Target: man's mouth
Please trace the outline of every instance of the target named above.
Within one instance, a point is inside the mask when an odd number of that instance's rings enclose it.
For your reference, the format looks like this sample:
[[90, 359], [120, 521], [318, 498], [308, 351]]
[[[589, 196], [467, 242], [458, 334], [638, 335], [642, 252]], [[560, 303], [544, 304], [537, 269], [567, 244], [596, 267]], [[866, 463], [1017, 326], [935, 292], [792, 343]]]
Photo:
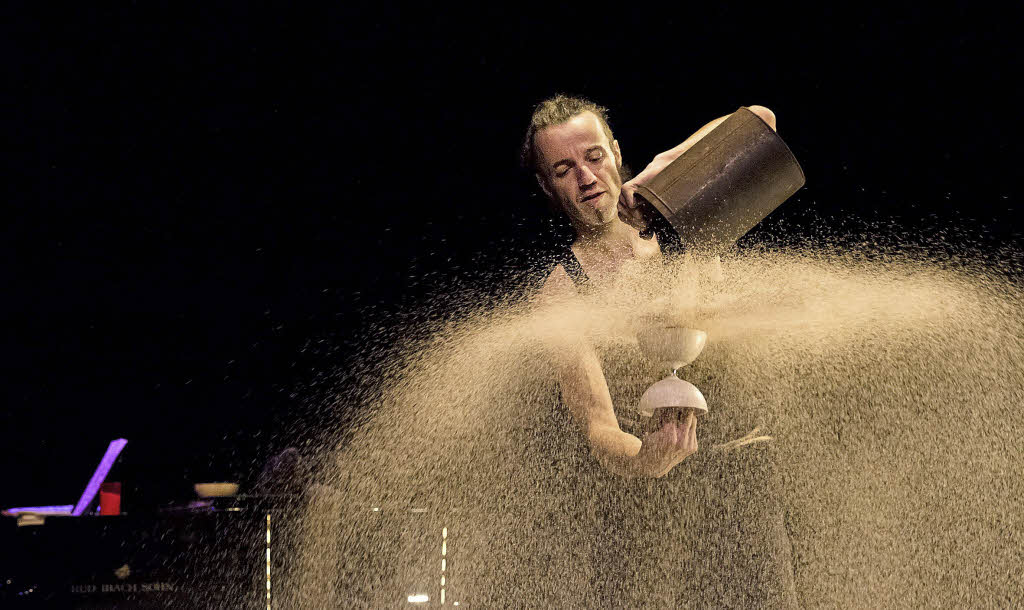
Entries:
[[581, 199], [581, 202], [586, 202], [594, 199], [599, 196], [604, 194], [605, 192], [604, 191], [600, 191], [589, 195]]

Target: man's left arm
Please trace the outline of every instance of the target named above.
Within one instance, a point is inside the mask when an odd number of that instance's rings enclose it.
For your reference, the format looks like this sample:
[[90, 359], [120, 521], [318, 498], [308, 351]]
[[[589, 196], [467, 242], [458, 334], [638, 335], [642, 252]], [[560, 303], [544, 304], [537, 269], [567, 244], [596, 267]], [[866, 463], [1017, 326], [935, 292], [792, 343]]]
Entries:
[[[650, 181], [667, 166], [728, 118], [731, 114], [716, 119], [706, 124], [679, 145], [655, 156], [651, 163], [635, 177], [621, 186], [620, 202], [631, 210], [635, 208], [634, 195], [637, 185], [644, 184]], [[769, 109], [763, 106], [754, 105], [747, 108], [756, 114], [775, 131], [776, 129], [776, 119], [774, 113]]]

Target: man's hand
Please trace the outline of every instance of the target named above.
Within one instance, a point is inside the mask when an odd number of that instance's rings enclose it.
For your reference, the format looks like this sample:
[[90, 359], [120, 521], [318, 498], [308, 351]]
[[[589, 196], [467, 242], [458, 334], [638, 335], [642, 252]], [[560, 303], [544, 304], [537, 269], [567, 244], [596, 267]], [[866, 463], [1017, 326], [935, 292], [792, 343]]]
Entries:
[[669, 158], [669, 154], [663, 153], [656, 156], [647, 167], [630, 181], [623, 183], [620, 194], [619, 202], [621, 211], [623, 207], [632, 210], [636, 208], [634, 194], [638, 185], [646, 184], [656, 176], [679, 155]]
[[672, 418], [665, 421], [659, 430], [646, 434], [643, 439], [641, 447], [636, 459], [645, 474], [655, 477], [662, 477], [683, 460], [697, 451], [698, 445], [696, 435], [697, 419], [694, 411], [690, 408], [683, 419]]
[[618, 206], [619, 219], [643, 233], [648, 227], [648, 221], [636, 204], [635, 193], [637, 186], [647, 183], [662, 171], [673, 160], [663, 154], [657, 156], [643, 171], [634, 178], [622, 185]]

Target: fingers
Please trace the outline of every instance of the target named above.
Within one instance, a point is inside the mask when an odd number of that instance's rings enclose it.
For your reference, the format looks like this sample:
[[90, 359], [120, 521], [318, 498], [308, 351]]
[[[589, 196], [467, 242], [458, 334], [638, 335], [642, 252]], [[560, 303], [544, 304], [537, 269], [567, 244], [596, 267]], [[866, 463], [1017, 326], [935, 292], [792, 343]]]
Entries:
[[691, 450], [691, 452], [696, 452], [698, 448], [698, 444], [696, 436], [697, 421], [695, 413], [691, 412], [690, 417], [692, 421], [692, 425], [689, 428], [689, 437], [688, 439]]
[[628, 224], [642, 233], [648, 231], [649, 225], [649, 220], [644, 211], [638, 207], [638, 202], [635, 195], [636, 187], [631, 183], [625, 183], [622, 187], [618, 204], [618, 213], [620, 220]]
[[626, 207], [632, 210], [636, 207], [634, 196], [635, 186], [628, 182], [623, 184], [620, 193], [620, 201], [622, 201]]
[[667, 473], [686, 458], [696, 452], [698, 447], [696, 437], [697, 419], [696, 412], [691, 409], [665, 409], [656, 415], [657, 430], [645, 435], [642, 451], [652, 460], [654, 470], [661, 473], [655, 476], [661, 476]]
[[639, 231], [643, 231], [647, 229], [647, 222], [638, 211], [629, 209], [620, 201], [618, 212], [619, 219], [623, 222], [631, 226]]
[[676, 441], [676, 447], [683, 458], [697, 451], [696, 429], [697, 425], [697, 418], [695, 412], [691, 409], [687, 409], [685, 419], [680, 422], [680, 433]]
[[620, 199], [618, 205], [618, 213], [620, 220], [640, 230], [646, 229], [647, 222], [641, 210], [634, 209], [629, 202], [628, 204], [624, 195], [620, 195]]
[[665, 414], [659, 414], [661, 418], [657, 425], [657, 430], [647, 436], [652, 442], [652, 446], [657, 452], [662, 454], [671, 453], [674, 449], [680, 434], [676, 427], [676, 422], [672, 419], [668, 418]]
[[666, 424], [669, 434], [668, 438], [672, 447], [677, 447], [681, 440], [684, 436], [685, 432], [681, 427], [677, 421], [673, 419]]

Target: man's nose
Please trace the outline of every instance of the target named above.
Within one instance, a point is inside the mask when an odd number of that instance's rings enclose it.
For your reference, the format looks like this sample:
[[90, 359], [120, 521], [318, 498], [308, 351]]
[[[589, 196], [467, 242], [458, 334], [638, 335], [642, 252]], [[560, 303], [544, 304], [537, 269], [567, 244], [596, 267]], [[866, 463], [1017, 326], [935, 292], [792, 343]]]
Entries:
[[585, 189], [594, 185], [597, 181], [596, 177], [587, 166], [584, 165], [579, 167], [579, 169], [577, 173], [578, 185], [580, 189]]

